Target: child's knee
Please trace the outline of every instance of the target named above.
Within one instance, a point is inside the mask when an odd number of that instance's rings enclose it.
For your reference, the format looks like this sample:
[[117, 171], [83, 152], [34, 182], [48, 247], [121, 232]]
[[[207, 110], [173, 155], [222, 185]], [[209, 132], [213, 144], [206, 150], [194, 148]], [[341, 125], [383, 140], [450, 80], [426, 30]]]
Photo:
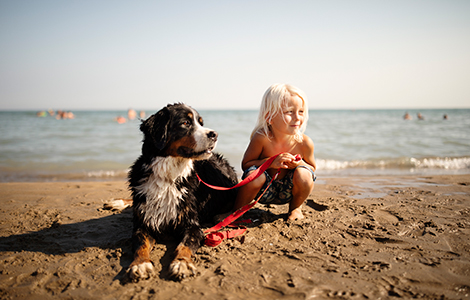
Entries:
[[304, 186], [313, 189], [314, 185], [314, 182], [312, 173], [308, 169], [301, 167], [303, 168], [299, 168], [295, 169], [293, 176], [293, 182], [294, 186]]
[[261, 189], [263, 186], [266, 180], [266, 176], [263, 172], [259, 177], [256, 178], [252, 181], [247, 184], [247, 187], [254, 189]]

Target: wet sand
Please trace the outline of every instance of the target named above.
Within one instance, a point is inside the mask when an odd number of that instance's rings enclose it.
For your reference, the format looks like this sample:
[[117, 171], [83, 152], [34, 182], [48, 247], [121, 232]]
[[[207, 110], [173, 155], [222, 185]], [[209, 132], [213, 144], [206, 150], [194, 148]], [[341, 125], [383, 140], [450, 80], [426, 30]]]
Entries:
[[177, 282], [171, 281], [166, 271], [176, 244], [171, 239], [158, 244], [152, 254], [157, 272], [156, 278], [136, 283], [124, 283], [124, 272], [132, 259], [131, 243], [132, 213], [129, 209], [122, 212], [114, 212], [102, 209], [104, 203], [114, 198], [129, 198], [126, 182], [0, 183], [0, 299], [303, 299], [393, 299], [397, 298], [446, 299], [470, 299], [470, 175], [450, 175], [445, 176], [360, 177], [350, 178], [323, 178], [316, 183], [315, 190], [303, 207], [305, 219], [293, 222], [285, 222], [287, 206], [270, 206], [258, 205], [248, 214], [256, 221], [242, 238], [227, 241], [215, 248], [203, 247], [197, 252], [196, 261], [199, 275]]

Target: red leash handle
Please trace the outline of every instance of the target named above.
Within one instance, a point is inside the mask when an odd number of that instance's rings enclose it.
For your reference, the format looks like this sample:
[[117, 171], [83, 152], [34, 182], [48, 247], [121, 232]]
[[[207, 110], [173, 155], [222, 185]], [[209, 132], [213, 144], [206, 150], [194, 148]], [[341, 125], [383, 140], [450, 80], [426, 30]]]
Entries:
[[238, 229], [234, 229], [220, 232], [221, 231], [209, 232], [206, 236], [205, 241], [205, 245], [212, 247], [218, 246], [224, 239], [228, 239], [236, 237], [242, 235], [246, 232], [247, 228], [239, 224], [244, 223], [252, 223], [252, 221], [250, 220], [242, 220], [240, 221], [236, 221], [229, 225], [229, 227], [239, 227]]

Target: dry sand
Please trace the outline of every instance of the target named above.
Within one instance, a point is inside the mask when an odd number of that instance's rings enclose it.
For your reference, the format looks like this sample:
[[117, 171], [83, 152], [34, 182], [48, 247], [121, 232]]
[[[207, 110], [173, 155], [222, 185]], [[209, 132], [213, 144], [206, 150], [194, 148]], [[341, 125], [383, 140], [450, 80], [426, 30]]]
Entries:
[[136, 283], [123, 283], [123, 275], [132, 258], [130, 238], [132, 225], [130, 209], [119, 213], [102, 210], [103, 203], [111, 198], [129, 197], [125, 182], [0, 183], [0, 299], [295, 299], [392, 299], [396, 298], [451, 299], [470, 298], [470, 175], [421, 177], [417, 176], [356, 178], [329, 178], [318, 181], [314, 192], [303, 208], [305, 220], [287, 223], [283, 219], [287, 210], [286, 206], [267, 207], [260, 205], [248, 213], [258, 221], [251, 226], [243, 239], [230, 240], [215, 248], [202, 247], [197, 254], [198, 275], [179, 282], [170, 281], [166, 271], [176, 242], [169, 240], [157, 245], [152, 255], [158, 272], [156, 278]]

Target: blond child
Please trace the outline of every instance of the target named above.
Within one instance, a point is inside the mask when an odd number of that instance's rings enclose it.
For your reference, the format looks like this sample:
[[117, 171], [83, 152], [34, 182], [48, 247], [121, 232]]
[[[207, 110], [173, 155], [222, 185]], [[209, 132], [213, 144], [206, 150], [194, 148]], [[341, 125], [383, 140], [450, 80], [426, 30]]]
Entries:
[[[247, 176], [272, 156], [281, 153], [273, 162], [268, 170], [255, 180], [240, 188], [237, 197], [234, 208], [236, 210], [249, 203], [260, 195], [268, 185], [277, 170], [282, 168], [277, 178], [260, 199], [260, 203], [267, 204], [289, 204], [288, 220], [302, 219], [304, 217], [301, 210], [301, 206], [313, 189], [314, 185], [316, 166], [314, 156], [314, 145], [311, 139], [304, 134], [308, 118], [308, 107], [306, 98], [301, 90], [287, 84], [273, 84], [265, 93], [262, 100], [257, 123], [252, 133], [250, 142], [247, 148], [242, 161], [242, 168], [244, 172], [243, 179]], [[296, 155], [300, 155], [301, 160], [296, 160]]]

